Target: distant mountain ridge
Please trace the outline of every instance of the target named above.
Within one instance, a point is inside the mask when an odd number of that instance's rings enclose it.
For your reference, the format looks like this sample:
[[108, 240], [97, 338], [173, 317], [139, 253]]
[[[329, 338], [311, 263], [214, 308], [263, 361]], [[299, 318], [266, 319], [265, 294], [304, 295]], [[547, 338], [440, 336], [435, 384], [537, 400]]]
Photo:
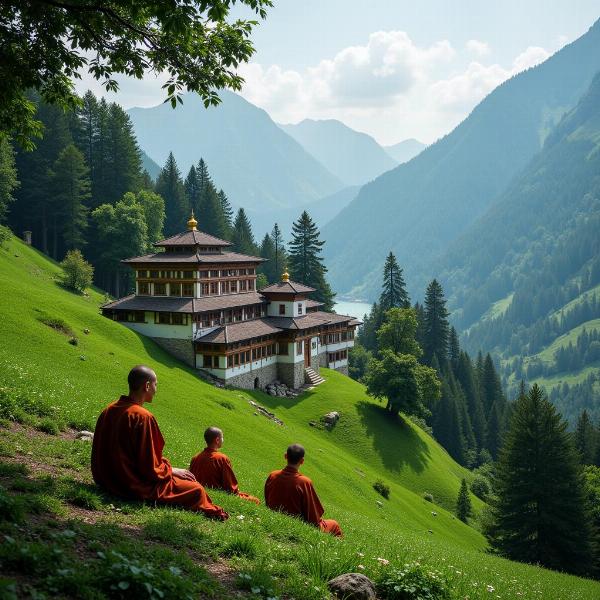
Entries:
[[142, 150], [141, 155], [143, 169], [147, 171], [151, 178], [152, 178], [155, 182], [160, 172], [161, 168], [148, 154]]
[[539, 150], [546, 135], [566, 111], [573, 107], [589, 85], [593, 76], [600, 68], [600, 20], [581, 38], [566, 46], [542, 64], [519, 74], [504, 83], [487, 96], [458, 127], [410, 161], [384, 174], [361, 189], [357, 197], [323, 229], [326, 259], [333, 288], [339, 293], [349, 293], [359, 297], [375, 298], [379, 291], [379, 278], [385, 255], [391, 250], [396, 254], [412, 294], [421, 294], [428, 279], [435, 275], [433, 263], [494, 201], [512, 179]]
[[140, 147], [162, 166], [172, 150], [184, 178], [192, 163], [196, 164], [200, 158], [204, 159], [217, 186], [225, 190], [234, 208], [242, 207], [256, 215], [268, 215], [271, 211], [301, 206], [334, 193], [346, 186], [308, 153], [295, 140], [276, 125], [265, 111], [254, 106], [238, 95], [228, 91], [221, 91], [222, 104], [206, 109], [195, 94], [185, 94], [183, 105], [174, 110], [164, 103], [152, 108], [133, 108], [128, 110]]
[[362, 185], [393, 168], [399, 164], [370, 135], [354, 130], [337, 120], [317, 120], [305, 119], [297, 124], [283, 124], [279, 126], [290, 135], [331, 172], [347, 185]]
[[409, 161], [416, 156], [428, 146], [413, 138], [411, 138], [390, 146], [385, 146], [384, 149], [399, 165]]

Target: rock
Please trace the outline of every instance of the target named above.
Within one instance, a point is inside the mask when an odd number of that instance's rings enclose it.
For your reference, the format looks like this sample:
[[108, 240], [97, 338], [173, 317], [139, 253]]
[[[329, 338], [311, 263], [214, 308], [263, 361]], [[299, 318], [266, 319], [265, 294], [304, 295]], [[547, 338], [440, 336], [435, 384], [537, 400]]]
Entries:
[[83, 441], [93, 441], [94, 434], [91, 432], [86, 430], [82, 430], [76, 434], [76, 439]]
[[377, 500], [376, 499], [376, 503], [379, 508], [382, 508], [383, 507], [383, 503], [381, 501]]
[[83, 355], [80, 355], [80, 360], [85, 361], [86, 359], [87, 358]]
[[314, 427], [317, 425], [316, 421], [310, 421], [309, 424], [309, 426]]
[[338, 411], [334, 411], [324, 415], [323, 420], [326, 424], [331, 425], [335, 425], [339, 419], [340, 415]]
[[88, 328], [84, 328], [83, 333], [87, 335], [91, 332], [90, 331]]
[[433, 511], [431, 512], [432, 516], [437, 517], [437, 512], [435, 511]]
[[427, 531], [431, 534], [433, 534], [433, 531], [430, 529]]
[[329, 581], [327, 585], [332, 594], [338, 598], [346, 600], [375, 600], [376, 596], [374, 583], [369, 578], [362, 574], [358, 573], [348, 573], [339, 576]]

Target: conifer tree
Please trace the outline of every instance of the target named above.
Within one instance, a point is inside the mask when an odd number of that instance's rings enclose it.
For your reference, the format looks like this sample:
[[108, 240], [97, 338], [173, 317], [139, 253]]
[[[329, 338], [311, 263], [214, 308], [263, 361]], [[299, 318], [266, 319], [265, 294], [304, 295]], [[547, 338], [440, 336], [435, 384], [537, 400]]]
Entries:
[[446, 308], [446, 303], [441, 285], [434, 279], [428, 286], [426, 292], [424, 306], [424, 359], [428, 365], [431, 361], [435, 353], [442, 364], [446, 360], [448, 353], [449, 325], [448, 320], [448, 312]]
[[12, 147], [7, 138], [0, 136], [0, 226], [6, 221], [8, 214], [10, 204], [14, 201], [13, 192], [18, 186], [18, 181], [14, 153]]
[[472, 507], [466, 480], [463, 478], [461, 482], [461, 486], [459, 492], [457, 500], [456, 511], [457, 517], [463, 522], [467, 523], [468, 519], [472, 514]]
[[493, 526], [487, 531], [492, 547], [508, 558], [580, 574], [586, 573], [591, 565], [591, 532], [586, 508], [582, 476], [576, 451], [566, 430], [567, 425], [538, 386], [534, 385], [527, 394], [522, 394], [516, 401], [508, 433], [499, 458], [495, 483], [497, 498], [493, 506]]
[[486, 421], [476, 381], [474, 370], [470, 358], [466, 352], [461, 351], [456, 370], [456, 376], [464, 392], [468, 412], [478, 449], [484, 448], [486, 436]]
[[225, 239], [230, 240], [232, 235], [233, 225], [233, 211], [231, 205], [228, 200], [227, 196], [222, 188], [218, 193], [218, 198], [220, 203], [221, 209], [222, 214], [225, 227]]
[[165, 235], [169, 236], [183, 231], [190, 214], [191, 209], [185, 196], [185, 190], [178, 167], [172, 152], [170, 152], [167, 160], [158, 177], [156, 187], [156, 191], [163, 199], [165, 203]]
[[85, 233], [88, 225], [86, 204], [90, 197], [90, 190], [89, 171], [82, 154], [72, 142], [60, 153], [53, 166], [52, 175], [53, 204], [56, 208], [54, 213], [60, 219], [60, 227], [57, 223], [54, 227], [54, 256], [58, 259], [57, 237], [59, 228], [65, 250], [81, 249], [86, 243]]
[[455, 398], [448, 380], [444, 377], [441, 382], [441, 397], [433, 412], [432, 422], [434, 435], [436, 439], [448, 452], [457, 462], [464, 465], [466, 448], [462, 428], [460, 413]]
[[201, 214], [200, 207], [200, 189], [196, 169], [194, 165], [192, 165], [189, 170], [184, 183], [184, 187], [188, 203], [189, 203], [191, 210], [193, 210], [197, 219], [205, 216]]
[[272, 283], [279, 280], [279, 277], [274, 268], [274, 248], [272, 239], [270, 235], [266, 233], [261, 243], [259, 252], [261, 257], [267, 261], [260, 266], [260, 272], [264, 273], [268, 283]]
[[292, 239], [289, 245], [288, 265], [292, 279], [296, 281], [315, 288], [314, 298], [324, 304], [323, 310], [328, 311], [332, 310], [335, 296], [325, 278], [326, 268], [320, 255], [325, 242], [321, 240], [318, 228], [307, 212], [305, 210], [292, 227]]
[[456, 330], [453, 326], [450, 328], [448, 346], [449, 359], [451, 363], [453, 369], [456, 370], [460, 354], [460, 346]]
[[384, 313], [378, 303], [376, 301], [372, 306], [369, 314], [364, 316], [363, 321], [363, 325], [359, 330], [357, 338], [360, 344], [368, 351], [372, 353], [376, 353], [378, 349], [377, 332], [383, 323]]
[[275, 223], [271, 233], [271, 237], [273, 245], [273, 268], [275, 275], [275, 281], [277, 281], [283, 272], [287, 261], [287, 255], [282, 233], [277, 223]]
[[379, 303], [383, 310], [386, 311], [392, 308], [410, 308], [410, 301], [406, 289], [402, 271], [398, 264], [394, 254], [390, 252], [386, 259], [383, 271], [383, 289], [381, 294]]
[[574, 439], [576, 448], [580, 455], [582, 464], [587, 465], [594, 464], [598, 437], [598, 433], [591, 420], [587, 411], [585, 408], [578, 418]]
[[425, 338], [425, 312], [423, 306], [419, 302], [415, 302], [414, 309], [417, 320], [418, 325], [415, 337], [417, 342], [421, 348], [424, 348]]
[[253, 255], [257, 255], [258, 253], [250, 222], [243, 208], [240, 208], [236, 216], [234, 223], [232, 241], [234, 251], [242, 254]]
[[501, 382], [496, 370], [490, 354], [488, 353], [483, 361], [481, 376], [482, 402], [485, 413], [488, 420], [492, 407], [496, 402], [502, 413], [504, 408], [504, 394], [502, 389]]
[[486, 433], [487, 431], [485, 446], [496, 461], [500, 448], [502, 444], [504, 419], [502, 401], [495, 401], [490, 410], [486, 425]]

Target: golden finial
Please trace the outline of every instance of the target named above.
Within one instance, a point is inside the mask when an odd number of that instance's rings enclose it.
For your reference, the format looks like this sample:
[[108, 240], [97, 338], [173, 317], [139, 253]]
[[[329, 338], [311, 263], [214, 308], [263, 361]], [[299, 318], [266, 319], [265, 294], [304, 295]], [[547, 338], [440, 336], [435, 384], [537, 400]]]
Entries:
[[192, 231], [196, 231], [197, 229], [197, 222], [194, 217], [194, 213], [192, 209], [191, 214], [191, 216], [187, 223], [188, 230]]
[[282, 275], [282, 282], [289, 282], [289, 274], [286, 269]]

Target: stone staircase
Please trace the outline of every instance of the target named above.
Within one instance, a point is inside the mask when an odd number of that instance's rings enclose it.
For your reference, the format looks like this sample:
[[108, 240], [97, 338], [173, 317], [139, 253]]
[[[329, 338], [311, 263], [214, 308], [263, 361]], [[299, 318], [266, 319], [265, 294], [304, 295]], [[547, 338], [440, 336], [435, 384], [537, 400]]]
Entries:
[[324, 382], [324, 378], [320, 376], [320, 374], [311, 367], [305, 367], [305, 382], [311, 386], [316, 386]]

